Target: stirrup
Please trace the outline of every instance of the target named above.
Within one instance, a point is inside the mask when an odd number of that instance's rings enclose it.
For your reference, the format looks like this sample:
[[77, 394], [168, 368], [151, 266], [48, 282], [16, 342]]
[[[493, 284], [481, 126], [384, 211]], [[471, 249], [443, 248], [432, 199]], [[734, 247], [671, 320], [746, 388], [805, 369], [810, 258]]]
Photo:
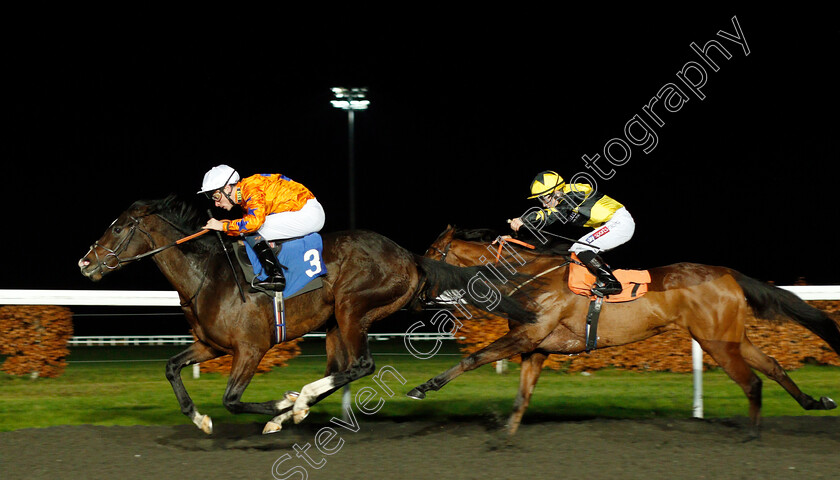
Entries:
[[617, 282], [610, 282], [606, 283], [598, 279], [593, 287], [589, 290], [595, 295], [601, 297], [617, 294], [621, 293], [623, 289], [622, 285]]
[[285, 289], [286, 283], [285, 277], [281, 276], [276, 277], [270, 277], [265, 280], [260, 281], [255, 277], [251, 283], [251, 287], [256, 291], [270, 291], [281, 292]]

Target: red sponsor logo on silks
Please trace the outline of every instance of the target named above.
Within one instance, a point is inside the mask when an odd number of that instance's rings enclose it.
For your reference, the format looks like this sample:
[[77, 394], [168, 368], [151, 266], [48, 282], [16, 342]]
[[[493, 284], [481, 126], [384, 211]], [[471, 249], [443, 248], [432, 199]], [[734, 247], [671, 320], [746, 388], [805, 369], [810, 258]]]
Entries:
[[587, 242], [591, 243], [592, 242], [597, 239], [601, 237], [609, 232], [609, 228], [605, 226], [594, 232], [587, 238]]

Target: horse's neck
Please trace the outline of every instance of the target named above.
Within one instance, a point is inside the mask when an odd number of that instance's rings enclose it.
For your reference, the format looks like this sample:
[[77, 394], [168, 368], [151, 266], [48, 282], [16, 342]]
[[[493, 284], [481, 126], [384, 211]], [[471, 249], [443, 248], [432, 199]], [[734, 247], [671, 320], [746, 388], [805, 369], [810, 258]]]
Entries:
[[207, 275], [212, 275], [209, 270], [212, 266], [209, 255], [202, 256], [194, 254], [187, 255], [177, 247], [172, 247], [154, 256], [154, 260], [161, 272], [183, 299], [191, 299], [206, 281]]
[[464, 242], [459, 244], [452, 243], [452, 254], [466, 265], [497, 264], [501, 262], [508, 264], [514, 268], [523, 266], [527, 264], [533, 267], [544, 264], [548, 267], [554, 267], [558, 263], [567, 263], [570, 258], [559, 255], [540, 255], [528, 250], [517, 248], [513, 246], [507, 248], [494, 245], [471, 242]]

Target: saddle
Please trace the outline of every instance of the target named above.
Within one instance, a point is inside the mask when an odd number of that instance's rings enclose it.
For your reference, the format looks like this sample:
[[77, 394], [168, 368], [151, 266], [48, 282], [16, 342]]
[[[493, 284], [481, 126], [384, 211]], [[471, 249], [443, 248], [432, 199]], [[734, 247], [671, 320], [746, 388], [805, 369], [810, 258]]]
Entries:
[[[287, 282], [283, 294], [286, 299], [323, 287], [323, 277], [327, 273], [326, 268], [322, 261], [322, 242], [319, 234], [314, 233], [303, 237], [281, 241], [276, 241], [272, 251], [283, 269]], [[242, 270], [246, 281], [250, 283], [256, 278], [264, 275], [259, 261], [250, 246], [246, 243], [237, 243], [234, 247], [234, 255]]]
[[[634, 300], [644, 295], [648, 290], [648, 285], [651, 280], [649, 271], [645, 270], [624, 270], [621, 269], [612, 271], [616, 278], [622, 285], [622, 293], [611, 295], [603, 298], [608, 303], [626, 302]], [[576, 255], [572, 254], [572, 260], [569, 266], [569, 274], [568, 285], [571, 291], [577, 294], [594, 298], [595, 296], [591, 291], [596, 279], [583, 264], [577, 260]]]
[[593, 294], [591, 289], [595, 283], [596, 279], [582, 263], [572, 254], [569, 269], [568, 285], [570, 290], [576, 294], [590, 297], [590, 303], [586, 319], [586, 334], [585, 349], [587, 353], [597, 347], [597, 325], [603, 303], [615, 303], [632, 301], [638, 299], [646, 293], [651, 279], [649, 271], [645, 270], [614, 270], [613, 273], [622, 286], [622, 290], [619, 294], [610, 295], [606, 297]]

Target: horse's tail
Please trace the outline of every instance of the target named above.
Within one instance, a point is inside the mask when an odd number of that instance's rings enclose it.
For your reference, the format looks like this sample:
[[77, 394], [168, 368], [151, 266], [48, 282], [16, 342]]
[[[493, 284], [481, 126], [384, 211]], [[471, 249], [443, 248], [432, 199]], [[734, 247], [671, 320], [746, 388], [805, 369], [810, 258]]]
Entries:
[[452, 265], [415, 254], [415, 261], [419, 269], [425, 277], [425, 284], [419, 294], [424, 294], [433, 298], [448, 290], [453, 290], [459, 293], [458, 297], [469, 304], [489, 313], [505, 316], [521, 323], [531, 323], [536, 321], [536, 314], [518, 301], [507, 295], [503, 295], [495, 285], [501, 282], [486, 267], [480, 266], [461, 267]]
[[807, 304], [792, 292], [740, 274], [735, 276], [737, 282], [741, 287], [748, 303], [757, 318], [768, 320], [778, 320], [782, 318], [787, 318], [806, 328], [824, 340], [832, 347], [834, 351], [840, 354], [840, 328], [837, 323], [824, 312]]

